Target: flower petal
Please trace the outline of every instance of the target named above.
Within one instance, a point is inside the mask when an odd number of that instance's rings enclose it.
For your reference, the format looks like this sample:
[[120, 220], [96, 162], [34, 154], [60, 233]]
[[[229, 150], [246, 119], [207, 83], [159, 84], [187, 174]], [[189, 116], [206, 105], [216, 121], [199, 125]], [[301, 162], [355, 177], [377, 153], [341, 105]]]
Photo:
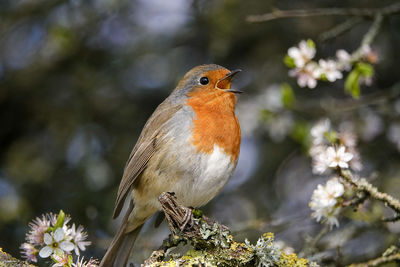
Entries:
[[331, 146], [327, 148], [326, 153], [328, 158], [332, 158], [336, 156], [336, 152], [334, 148]]
[[338, 162], [335, 161], [331, 161], [328, 166], [332, 168], [334, 168], [338, 166]]
[[64, 230], [61, 228], [57, 228], [55, 232], [54, 233], [54, 240], [57, 242], [59, 242], [64, 239]]
[[342, 161], [338, 163], [338, 166], [341, 168], [348, 168], [349, 167], [348, 163], [347, 163], [343, 161]]
[[294, 59], [301, 56], [300, 50], [296, 47], [292, 47], [288, 49], [288, 55], [292, 58]]
[[310, 89], [312, 89], [316, 87], [317, 83], [318, 82], [314, 79], [311, 78], [309, 79], [307, 84]]
[[45, 233], [43, 239], [45, 244], [48, 245], [52, 244], [53, 243], [53, 239], [51, 235], [49, 233]]
[[340, 146], [337, 151], [338, 152], [336, 153], [340, 155], [345, 153], [345, 149], [347, 149], [343, 146]]
[[353, 154], [351, 153], [344, 153], [344, 156], [343, 154], [342, 160], [347, 162], [351, 160], [353, 158]]
[[43, 247], [40, 251], [39, 254], [40, 257], [45, 258], [49, 257], [53, 252], [52, 248], [48, 246]]
[[74, 244], [68, 241], [64, 241], [59, 244], [59, 245], [61, 249], [68, 252], [73, 250], [75, 248]]

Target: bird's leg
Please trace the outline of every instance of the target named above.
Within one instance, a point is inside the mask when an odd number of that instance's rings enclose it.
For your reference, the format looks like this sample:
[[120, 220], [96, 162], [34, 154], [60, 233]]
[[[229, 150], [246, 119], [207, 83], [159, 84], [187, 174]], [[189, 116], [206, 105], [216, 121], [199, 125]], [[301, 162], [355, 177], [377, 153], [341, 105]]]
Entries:
[[182, 219], [182, 225], [180, 226], [180, 230], [183, 232], [188, 224], [192, 225], [193, 223], [193, 217], [192, 210], [191, 208], [183, 207], [182, 208], [184, 209], [185, 213], [183, 218]]
[[159, 198], [160, 203], [164, 212], [169, 225], [173, 234], [177, 234], [177, 230], [184, 231], [188, 224], [193, 224], [192, 209], [185, 207], [179, 205], [176, 198], [173, 193], [162, 193]]

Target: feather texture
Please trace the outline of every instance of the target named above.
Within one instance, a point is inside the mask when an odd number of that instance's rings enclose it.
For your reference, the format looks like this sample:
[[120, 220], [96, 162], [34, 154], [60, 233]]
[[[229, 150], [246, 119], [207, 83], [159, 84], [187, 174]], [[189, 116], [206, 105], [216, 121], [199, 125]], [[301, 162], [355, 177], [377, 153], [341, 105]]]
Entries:
[[163, 132], [163, 125], [180, 109], [181, 105], [172, 105], [167, 100], [160, 104], [156, 110], [146, 123], [142, 132], [135, 146], [132, 151], [126, 164], [123, 176], [119, 187], [115, 207], [113, 214], [114, 219], [119, 216], [125, 200], [128, 193], [136, 180], [145, 168], [149, 160], [156, 150], [164, 133]]

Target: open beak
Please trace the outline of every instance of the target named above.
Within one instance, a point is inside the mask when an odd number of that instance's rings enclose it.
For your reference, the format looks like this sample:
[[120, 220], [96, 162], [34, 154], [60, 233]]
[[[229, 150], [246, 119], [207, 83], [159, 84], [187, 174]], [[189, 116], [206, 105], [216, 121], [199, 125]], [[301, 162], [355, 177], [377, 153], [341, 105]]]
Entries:
[[216, 85], [217, 88], [226, 92], [232, 92], [230, 93], [240, 94], [244, 92], [238, 90], [227, 88], [228, 84], [230, 88], [230, 85], [232, 80], [235, 75], [242, 71], [243, 70], [238, 69], [230, 72], [223, 78], [218, 81]]

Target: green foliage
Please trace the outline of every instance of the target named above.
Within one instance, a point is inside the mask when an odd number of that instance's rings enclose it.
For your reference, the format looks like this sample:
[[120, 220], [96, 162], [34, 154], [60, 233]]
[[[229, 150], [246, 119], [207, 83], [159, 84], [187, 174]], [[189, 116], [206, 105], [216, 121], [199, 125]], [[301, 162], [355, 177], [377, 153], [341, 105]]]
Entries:
[[295, 68], [296, 66], [293, 58], [292, 58], [288, 55], [285, 56], [283, 61], [286, 66], [290, 68]]
[[304, 122], [300, 121], [298, 122], [296, 122], [293, 128], [291, 133], [291, 137], [296, 141], [301, 144], [304, 151], [307, 151], [310, 145], [311, 139], [310, 141], [309, 130], [310, 130], [308, 124]]
[[267, 122], [274, 118], [275, 117], [275, 113], [274, 112], [267, 109], [264, 109], [260, 111], [260, 117], [262, 121]]
[[333, 131], [328, 131], [324, 133], [324, 137], [332, 144], [335, 144], [338, 140], [338, 133], [336, 131], [332, 130]]
[[360, 83], [362, 78], [369, 78], [373, 76], [374, 72], [373, 66], [368, 63], [358, 62], [355, 67], [348, 75], [345, 82], [345, 91], [349, 93], [353, 98], [359, 98], [360, 94], [361, 94]]
[[356, 69], [358, 69], [358, 70], [363, 77], [368, 78], [373, 76], [374, 72], [373, 66], [371, 64], [362, 62], [360, 62], [356, 65]]
[[283, 83], [280, 88], [281, 90], [281, 99], [283, 104], [286, 108], [290, 108], [293, 107], [295, 100], [295, 95], [291, 86], [287, 83]]
[[319, 79], [322, 81], [327, 82], [328, 80], [325, 73], [322, 73]]
[[66, 215], [65, 214], [63, 211], [64, 210], [60, 210], [59, 214], [58, 214], [56, 223], [53, 228], [52, 231], [54, 232], [57, 228], [61, 228], [63, 227]]
[[355, 69], [351, 71], [347, 77], [345, 83], [345, 91], [349, 93], [353, 98], [359, 98], [360, 94], [360, 89], [359, 80], [360, 76], [359, 72]]
[[307, 45], [311, 48], [316, 48], [316, 46], [313, 40], [311, 39], [307, 39]]
[[202, 217], [203, 216], [203, 212], [199, 209], [194, 209], [193, 208], [192, 213], [195, 219], [196, 217], [197, 219]]

